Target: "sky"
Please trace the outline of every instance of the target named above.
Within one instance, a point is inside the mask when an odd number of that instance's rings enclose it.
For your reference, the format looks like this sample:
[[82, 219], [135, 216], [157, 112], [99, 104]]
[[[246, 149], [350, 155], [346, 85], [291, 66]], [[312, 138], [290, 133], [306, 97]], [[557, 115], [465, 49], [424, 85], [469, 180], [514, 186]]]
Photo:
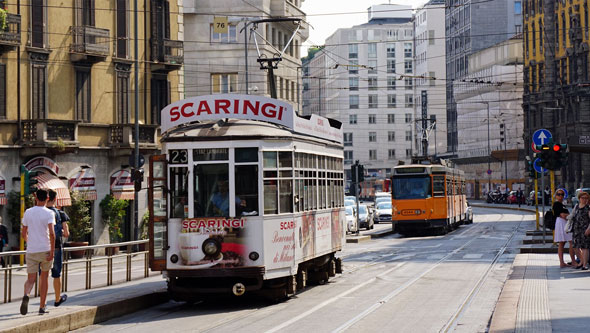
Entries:
[[[372, 5], [392, 3], [392, 4], [409, 5], [415, 8], [421, 6], [429, 0], [394, 0], [390, 1], [386, 0], [304, 0], [301, 8], [307, 15], [307, 20], [313, 28], [310, 28], [309, 34], [309, 38], [303, 46], [301, 52], [302, 56], [307, 55], [307, 48], [312, 45], [322, 45], [329, 36], [339, 28], [346, 28], [367, 22], [368, 18], [367, 9]], [[332, 13], [342, 13], [338, 15], [318, 15], [321, 14], [330, 14]]]

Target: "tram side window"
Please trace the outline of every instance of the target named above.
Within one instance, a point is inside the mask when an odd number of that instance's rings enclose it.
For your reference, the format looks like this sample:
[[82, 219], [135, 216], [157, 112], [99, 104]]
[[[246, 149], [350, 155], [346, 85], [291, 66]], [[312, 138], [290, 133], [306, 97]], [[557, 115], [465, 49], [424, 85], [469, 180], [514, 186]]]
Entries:
[[172, 205], [171, 218], [183, 218], [188, 217], [188, 167], [170, 167], [170, 192]]
[[446, 185], [447, 191], [447, 195], [451, 195], [455, 194], [453, 192], [452, 182], [451, 178], [447, 178]]
[[[229, 207], [230, 201], [229, 190], [228, 163], [215, 163], [213, 164], [198, 164], [194, 170], [194, 207], [195, 217], [229, 217]], [[245, 201], [236, 197], [236, 206], [245, 205]]]
[[433, 176], [433, 191], [434, 197], [444, 197], [445, 195], [445, 183], [444, 176]]
[[240, 204], [236, 208], [236, 216], [240, 216], [244, 215], [249, 216], [254, 216], [258, 215], [258, 165], [237, 165], [235, 168], [235, 197], [240, 200]]

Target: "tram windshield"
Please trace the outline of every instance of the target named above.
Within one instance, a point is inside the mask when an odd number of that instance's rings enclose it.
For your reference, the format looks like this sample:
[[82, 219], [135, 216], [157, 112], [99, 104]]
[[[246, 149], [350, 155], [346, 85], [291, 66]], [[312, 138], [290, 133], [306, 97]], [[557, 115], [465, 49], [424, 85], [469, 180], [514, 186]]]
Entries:
[[431, 181], [429, 176], [412, 176], [408, 177], [401, 177], [393, 179], [392, 193], [394, 199], [400, 200], [407, 199], [419, 199], [430, 198], [432, 195]]

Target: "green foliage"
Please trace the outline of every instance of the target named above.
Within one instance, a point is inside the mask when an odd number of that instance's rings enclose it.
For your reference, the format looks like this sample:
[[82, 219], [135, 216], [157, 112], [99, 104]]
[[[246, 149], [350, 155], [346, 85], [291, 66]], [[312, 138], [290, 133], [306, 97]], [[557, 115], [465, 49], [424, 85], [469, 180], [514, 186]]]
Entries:
[[7, 15], [7, 11], [4, 9], [0, 8], [0, 30], [3, 31], [7, 31], [8, 29]]
[[78, 192], [71, 192], [71, 199], [72, 205], [68, 207], [64, 207], [65, 212], [69, 215], [70, 221], [68, 221], [68, 225], [70, 233], [70, 241], [85, 241], [86, 236], [92, 232], [92, 218], [90, 215], [90, 210], [88, 202], [80, 198]]
[[[20, 193], [16, 191], [10, 191], [7, 195], [7, 211], [8, 219], [11, 224], [11, 232], [15, 234], [20, 234], [21, 219], [20, 214]], [[25, 209], [29, 208], [34, 206], [34, 199], [32, 195], [25, 197]]]
[[146, 211], [142, 218], [140, 229], [140, 239], [144, 240], [149, 238], [149, 229], [148, 231], [149, 223], [149, 211]]
[[102, 217], [103, 221], [107, 224], [109, 228], [109, 232], [110, 242], [113, 243], [120, 241], [123, 237], [121, 229], [124, 219], [125, 214], [125, 210], [129, 203], [125, 200], [119, 200], [109, 194], [99, 203], [101, 209]]

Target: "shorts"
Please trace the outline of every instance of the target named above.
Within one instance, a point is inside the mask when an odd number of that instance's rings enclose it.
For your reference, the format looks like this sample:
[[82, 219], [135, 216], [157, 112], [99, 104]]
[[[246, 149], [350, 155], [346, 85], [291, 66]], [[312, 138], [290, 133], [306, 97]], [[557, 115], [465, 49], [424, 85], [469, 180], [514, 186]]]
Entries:
[[53, 265], [51, 269], [51, 276], [54, 278], [59, 278], [61, 275], [62, 269], [62, 265], [63, 251], [61, 247], [57, 247], [54, 252], [54, 256]]
[[43, 272], [50, 270], [52, 266], [53, 260], [47, 262], [47, 258], [49, 251], [46, 252], [26, 253], [27, 271], [28, 274], [35, 273], [39, 272], [39, 266]]

